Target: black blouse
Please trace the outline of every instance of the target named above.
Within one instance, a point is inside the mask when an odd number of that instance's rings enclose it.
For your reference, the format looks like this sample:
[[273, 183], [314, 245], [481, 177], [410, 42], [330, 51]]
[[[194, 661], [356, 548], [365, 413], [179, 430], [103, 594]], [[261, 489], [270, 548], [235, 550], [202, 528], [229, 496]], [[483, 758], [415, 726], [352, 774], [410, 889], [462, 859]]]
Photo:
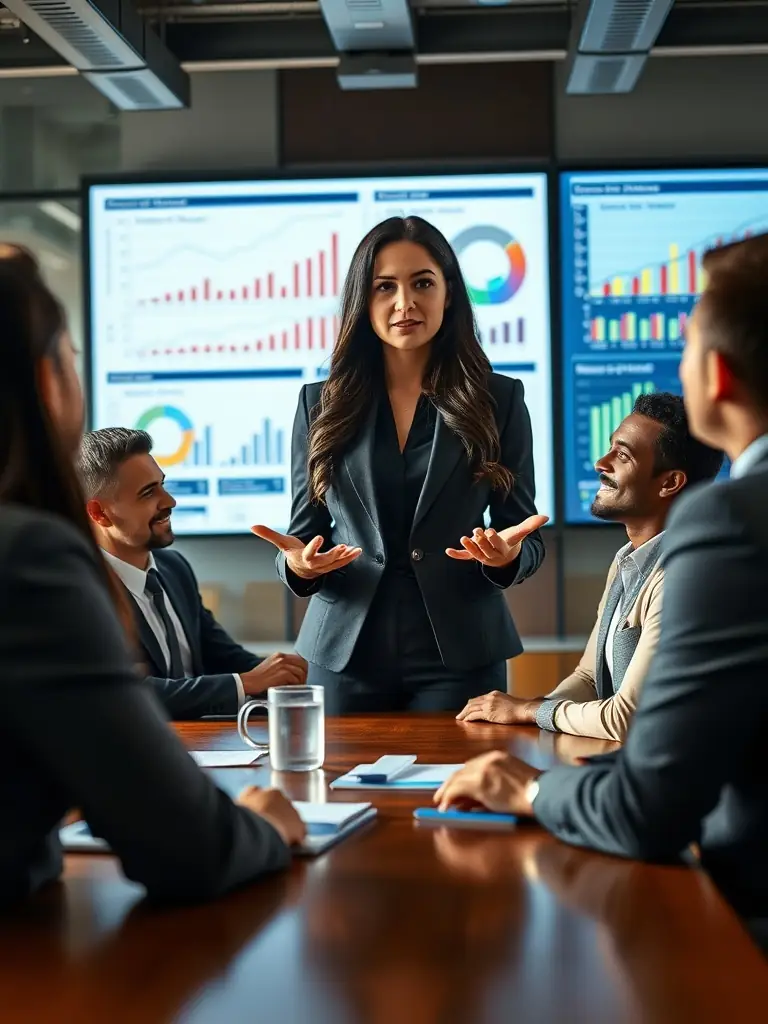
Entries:
[[429, 399], [422, 395], [417, 405], [413, 421], [402, 454], [399, 448], [396, 425], [390, 401], [385, 392], [380, 399], [375, 431], [373, 456], [374, 482], [380, 516], [380, 525], [390, 567], [398, 574], [413, 575], [409, 541], [414, 517], [426, 476], [432, 449], [437, 413]]

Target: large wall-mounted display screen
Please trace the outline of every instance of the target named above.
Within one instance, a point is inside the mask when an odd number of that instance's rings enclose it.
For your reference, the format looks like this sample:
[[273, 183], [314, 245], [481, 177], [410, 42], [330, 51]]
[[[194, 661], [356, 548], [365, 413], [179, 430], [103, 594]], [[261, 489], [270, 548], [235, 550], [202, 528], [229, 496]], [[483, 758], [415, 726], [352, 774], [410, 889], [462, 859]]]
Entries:
[[522, 378], [533, 423], [538, 508], [553, 516], [547, 180], [542, 172], [409, 177], [89, 184], [90, 330], [92, 426], [122, 425], [146, 429], [155, 440], [155, 452], [178, 504], [174, 517], [177, 533], [236, 533], [262, 521], [280, 530], [288, 526], [290, 506], [290, 435], [300, 385], [324, 377], [337, 330], [340, 289], [355, 246], [370, 227], [392, 215], [418, 214], [438, 226], [457, 250], [475, 307], [481, 341], [497, 371]]
[[642, 392], [666, 390], [681, 393], [678, 371], [686, 323], [704, 281], [700, 262], [706, 249], [768, 229], [768, 170], [573, 172], [561, 174], [563, 396], [565, 520], [574, 523], [593, 521], [588, 513], [598, 485], [594, 464], [608, 449], [611, 434]]

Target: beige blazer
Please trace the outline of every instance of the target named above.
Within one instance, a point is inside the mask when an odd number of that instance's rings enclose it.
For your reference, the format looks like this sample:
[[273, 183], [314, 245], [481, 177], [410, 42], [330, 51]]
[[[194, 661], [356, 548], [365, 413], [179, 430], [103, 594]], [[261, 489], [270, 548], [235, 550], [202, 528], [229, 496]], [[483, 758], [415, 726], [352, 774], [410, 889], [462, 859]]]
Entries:
[[638, 701], [640, 692], [659, 639], [664, 571], [659, 562], [643, 585], [634, 604], [628, 612], [625, 620], [619, 624], [619, 629], [641, 627], [640, 638], [619, 689], [610, 699], [600, 700], [596, 698], [596, 654], [598, 633], [608, 593], [618, 566], [614, 559], [608, 575], [606, 586], [599, 605], [595, 624], [584, 652], [574, 672], [561, 682], [547, 697], [563, 701], [555, 711], [554, 724], [559, 731], [579, 736], [586, 736], [623, 742]]

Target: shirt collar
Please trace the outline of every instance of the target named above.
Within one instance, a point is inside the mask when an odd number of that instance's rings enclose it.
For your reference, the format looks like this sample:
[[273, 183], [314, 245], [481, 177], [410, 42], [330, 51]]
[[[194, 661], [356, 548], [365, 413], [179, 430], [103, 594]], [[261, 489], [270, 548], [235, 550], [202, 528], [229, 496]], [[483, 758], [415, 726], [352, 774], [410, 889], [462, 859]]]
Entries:
[[661, 532], [635, 549], [630, 542], [620, 549], [616, 557], [620, 571], [629, 561], [636, 570], [643, 577], [655, 562], [658, 550], [661, 545], [664, 531]]
[[146, 570], [139, 569], [102, 549], [102, 552], [108, 563], [131, 594], [137, 598], [142, 597], [145, 593], [147, 574], [150, 569], [156, 568], [155, 559], [150, 551], [149, 556], [149, 562]]
[[766, 456], [768, 456], [768, 434], [764, 434], [753, 441], [732, 463], [730, 473], [731, 478], [739, 478], [747, 474]]

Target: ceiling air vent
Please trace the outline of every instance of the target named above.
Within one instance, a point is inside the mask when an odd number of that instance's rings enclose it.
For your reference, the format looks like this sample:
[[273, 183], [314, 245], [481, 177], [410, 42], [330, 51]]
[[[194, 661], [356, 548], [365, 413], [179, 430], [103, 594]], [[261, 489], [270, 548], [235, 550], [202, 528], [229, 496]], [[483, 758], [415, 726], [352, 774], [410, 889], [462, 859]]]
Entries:
[[[88, 81], [108, 97], [119, 109], [136, 110], [177, 108], [189, 105], [189, 80], [177, 61], [127, 0], [3, 0], [4, 5], [46, 43], [86, 77]], [[118, 87], [117, 74], [126, 76]]]
[[649, 54], [673, 4], [673, 0], [579, 0], [572, 29], [568, 56], [569, 74], [566, 91], [571, 94], [627, 93], [634, 88]]

